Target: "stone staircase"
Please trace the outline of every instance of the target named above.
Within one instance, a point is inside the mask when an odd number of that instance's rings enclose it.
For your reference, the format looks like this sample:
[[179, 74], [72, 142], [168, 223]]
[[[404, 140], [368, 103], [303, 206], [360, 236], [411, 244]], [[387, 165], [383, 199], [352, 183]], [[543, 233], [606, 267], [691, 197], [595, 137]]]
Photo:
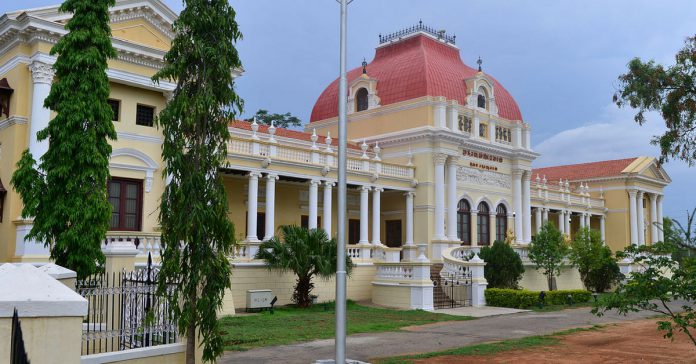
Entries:
[[450, 308], [453, 302], [445, 293], [441, 285], [440, 272], [443, 267], [443, 263], [433, 263], [430, 268], [430, 279], [438, 285], [433, 288], [433, 301], [435, 309], [444, 308]]

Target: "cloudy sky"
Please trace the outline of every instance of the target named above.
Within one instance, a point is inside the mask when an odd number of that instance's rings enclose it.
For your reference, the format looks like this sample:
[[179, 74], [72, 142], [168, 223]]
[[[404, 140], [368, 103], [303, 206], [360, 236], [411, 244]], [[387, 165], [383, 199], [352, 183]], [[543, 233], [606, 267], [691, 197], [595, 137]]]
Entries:
[[[671, 64], [675, 53], [683, 44], [685, 37], [696, 34], [696, 1], [590, 0], [565, 1], [549, 0], [522, 1], [462, 0], [354, 0], [349, 7], [348, 62], [350, 68], [359, 66], [363, 58], [372, 59], [379, 36], [415, 24], [421, 19], [424, 23], [457, 35], [457, 43], [465, 63], [473, 65], [478, 56], [482, 57], [484, 71], [496, 77], [517, 100], [525, 121], [532, 125], [534, 149], [542, 154], [535, 165], [542, 166], [658, 154], [649, 143], [651, 137], [664, 127], [659, 115], [652, 115], [647, 125], [640, 127], [633, 122], [631, 110], [618, 110], [611, 101], [618, 75], [625, 71], [627, 61], [636, 56]], [[316, 99], [325, 86], [338, 76], [339, 6], [334, 0], [231, 0], [244, 36], [239, 48], [246, 73], [238, 80], [238, 90], [246, 103], [245, 117], [262, 108], [275, 112], [291, 112], [306, 122]], [[696, 207], [696, 195], [692, 190], [696, 171], [679, 162], [671, 162], [665, 166], [674, 181], [666, 191], [665, 214], [682, 219], [686, 210]], [[59, 0], [24, 0], [20, 2], [0, 2], [0, 13], [23, 7], [51, 5]], [[181, 9], [181, 1], [163, 0], [177, 12]]]

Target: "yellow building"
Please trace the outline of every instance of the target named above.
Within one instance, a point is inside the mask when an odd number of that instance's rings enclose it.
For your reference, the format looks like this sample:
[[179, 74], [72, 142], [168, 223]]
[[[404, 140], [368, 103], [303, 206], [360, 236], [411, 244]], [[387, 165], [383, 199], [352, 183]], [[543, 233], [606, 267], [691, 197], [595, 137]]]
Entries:
[[[380, 36], [374, 59], [349, 72], [348, 121], [348, 252], [357, 266], [348, 284], [349, 298], [392, 306], [432, 309], [438, 298], [454, 299], [439, 287], [445, 277], [461, 277], [468, 289], [457, 300], [467, 304], [483, 304], [483, 263], [476, 258], [469, 260], [469, 253], [514, 234], [514, 246], [528, 268], [522, 284], [529, 288], [545, 288], [545, 279], [532, 269], [526, 255], [528, 244], [543, 221], [550, 220], [570, 236], [582, 225], [601, 230], [611, 248], [617, 250], [630, 243], [648, 243], [659, 240], [663, 189], [670, 179], [652, 157], [532, 170], [532, 162], [539, 156], [531, 148], [531, 125], [524, 120], [515, 100], [493, 76], [463, 64], [453, 38], [420, 24], [396, 35]], [[337, 157], [336, 150], [338, 81], [333, 81], [319, 97], [304, 132], [230, 121], [229, 166], [221, 172], [226, 186], [231, 215], [240, 243], [230, 261], [233, 267], [231, 294], [227, 295], [226, 311], [244, 307], [247, 289], [272, 289], [282, 304], [290, 301], [294, 277], [268, 272], [263, 262], [252, 259], [261, 241], [271, 238], [279, 225], [294, 224], [336, 232], [335, 190]], [[105, 241], [132, 240], [144, 256], [159, 253], [158, 200], [167, 181], [163, 178], [160, 151], [163, 136], [152, 122], [176, 85], [164, 82], [155, 85], [149, 78], [158, 70], [173, 37], [171, 26], [177, 15], [158, 0], [118, 0], [111, 13], [113, 44], [119, 56], [109, 62], [108, 72], [118, 140], [113, 143], [109, 196], [113, 206], [111, 228]], [[49, 253], [41, 242], [24, 241], [33, 221], [21, 218], [21, 200], [8, 183], [23, 150], [28, 148], [37, 159], [49, 146], [36, 140], [36, 132], [47, 126], [52, 114], [42, 106], [53, 78], [51, 47], [65, 31], [64, 24], [69, 17], [54, 6], [5, 14], [0, 19], [0, 76], [13, 91], [0, 119], [0, 261], [46, 262]], [[576, 270], [559, 277], [559, 288], [581, 287]], [[316, 291], [322, 300], [333, 299], [333, 283], [318, 281]]]

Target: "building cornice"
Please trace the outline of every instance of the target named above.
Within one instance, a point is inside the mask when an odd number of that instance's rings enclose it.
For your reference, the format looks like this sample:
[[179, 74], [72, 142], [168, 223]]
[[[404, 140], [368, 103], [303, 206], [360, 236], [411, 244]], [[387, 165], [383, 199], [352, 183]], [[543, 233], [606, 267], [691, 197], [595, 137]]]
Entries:
[[28, 124], [28, 118], [26, 117], [13, 115], [3, 120], [0, 120], [0, 131], [5, 129], [14, 125], [17, 125]]

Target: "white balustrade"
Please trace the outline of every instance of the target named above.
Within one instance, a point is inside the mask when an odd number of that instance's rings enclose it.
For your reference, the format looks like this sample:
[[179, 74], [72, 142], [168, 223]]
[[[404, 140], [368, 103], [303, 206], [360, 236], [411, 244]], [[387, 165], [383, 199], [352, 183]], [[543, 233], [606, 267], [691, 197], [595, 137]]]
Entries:
[[106, 236], [105, 245], [107, 245], [111, 242], [118, 241], [133, 241], [139, 252], [138, 256], [147, 256], [149, 252], [153, 256], [159, 256], [161, 248], [161, 237], [159, 233], [133, 232], [109, 231]]
[[394, 265], [391, 264], [387, 265], [377, 265], [376, 274], [376, 278], [385, 279], [408, 280], [413, 279], [413, 267], [408, 265]]
[[352, 259], [360, 259], [361, 257], [361, 248], [357, 247], [348, 246], [346, 247], [347, 255]]

